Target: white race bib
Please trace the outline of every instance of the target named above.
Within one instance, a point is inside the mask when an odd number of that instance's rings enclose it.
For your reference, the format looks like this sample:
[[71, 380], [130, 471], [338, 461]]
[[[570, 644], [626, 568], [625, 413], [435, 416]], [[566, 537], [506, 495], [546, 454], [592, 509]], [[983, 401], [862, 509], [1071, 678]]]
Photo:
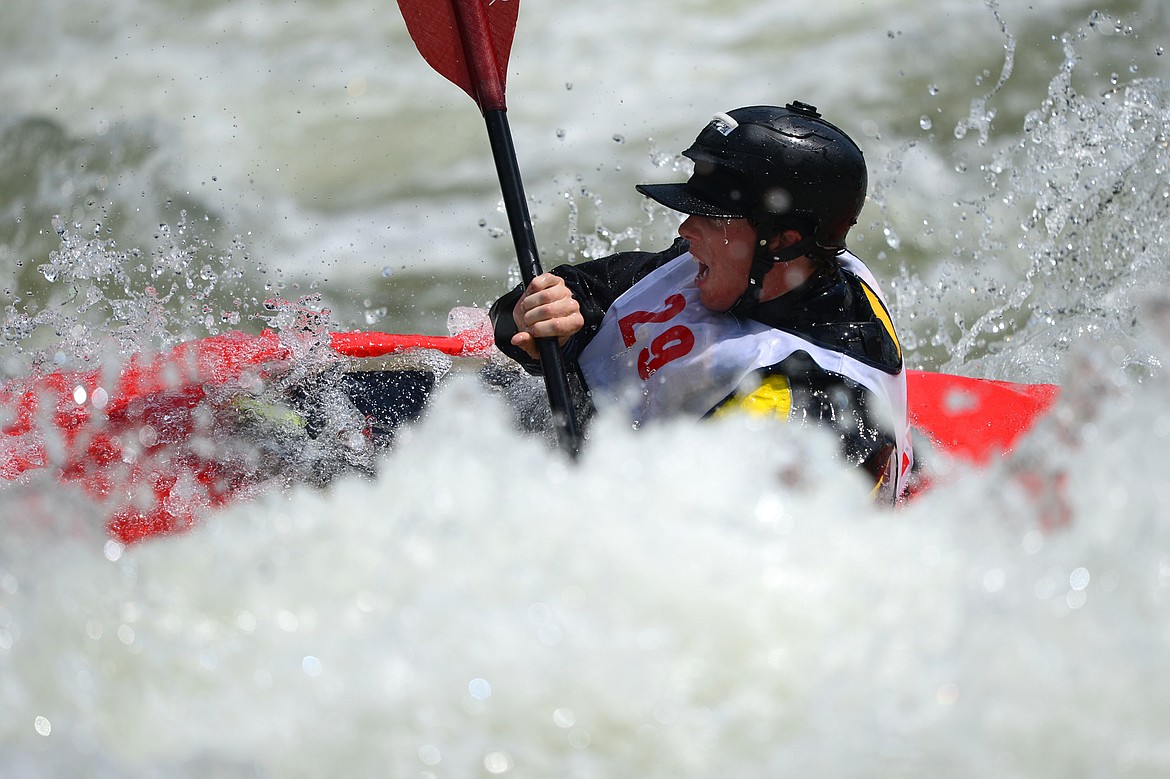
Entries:
[[[910, 453], [904, 372], [892, 375], [849, 356], [753, 320], [741, 321], [730, 315], [709, 311], [700, 301], [692, 255], [685, 253], [646, 276], [623, 294], [610, 306], [595, 337], [582, 352], [579, 363], [598, 409], [621, 408], [637, 423], [678, 415], [700, 418], [735, 392], [758, 370], [775, 365], [799, 350], [808, 353], [822, 370], [854, 380], [871, 391], [880, 407], [874, 408], [892, 421], [899, 452]], [[842, 268], [862, 278], [881, 300], [881, 294], [871, 273], [858, 259], [846, 253], [842, 258]]]

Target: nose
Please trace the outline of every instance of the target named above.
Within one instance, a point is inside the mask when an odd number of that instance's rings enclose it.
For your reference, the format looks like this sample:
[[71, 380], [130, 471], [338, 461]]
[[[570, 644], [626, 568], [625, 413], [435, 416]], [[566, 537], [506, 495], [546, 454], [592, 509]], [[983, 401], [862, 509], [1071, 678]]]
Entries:
[[683, 238], [689, 241], [694, 240], [697, 236], [696, 229], [698, 217], [694, 215], [689, 215], [680, 225], [677, 232]]

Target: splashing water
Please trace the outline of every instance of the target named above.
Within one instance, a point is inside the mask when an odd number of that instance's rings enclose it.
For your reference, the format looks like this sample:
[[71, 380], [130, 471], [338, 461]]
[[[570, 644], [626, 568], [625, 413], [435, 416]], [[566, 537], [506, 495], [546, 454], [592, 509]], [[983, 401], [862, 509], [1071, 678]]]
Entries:
[[[185, 214], [174, 231], [166, 224], [159, 225], [156, 248], [147, 253], [137, 249], [122, 251], [113, 239], [100, 237], [105, 231], [99, 221], [93, 228], [93, 238], [82, 235], [80, 222], [68, 227], [60, 216], [52, 221], [61, 244], [37, 270], [49, 285], [13, 299], [4, 310], [3, 332], [15, 355], [22, 355], [24, 359], [6, 368], [9, 375], [19, 375], [33, 370], [71, 368], [97, 363], [99, 358], [118, 364], [134, 353], [158, 351], [194, 337], [218, 334], [223, 324], [236, 324], [240, 321], [242, 269], [238, 265], [246, 251], [238, 238], [226, 253], [215, 255], [206, 241], [187, 243]], [[230, 300], [230, 308], [216, 308], [224, 299]]]
[[[1170, 92], [1165, 81], [1149, 79], [1118, 86], [1098, 96], [1083, 96], [1071, 86], [1077, 55], [1071, 35], [1063, 37], [1064, 65], [1051, 82], [1044, 104], [1027, 114], [1020, 140], [998, 151], [980, 168], [988, 185], [986, 195], [955, 204], [963, 221], [978, 217], [978, 240], [955, 248], [956, 263], [942, 263], [936, 276], [906, 276], [895, 281], [895, 310], [914, 310], [915, 323], [906, 328], [906, 347], [927, 356], [939, 349], [947, 355], [940, 368], [1011, 380], [1054, 381], [1061, 375], [1062, 357], [1079, 338], [1118, 337], [1124, 344], [1126, 363], [1149, 369], [1161, 364], [1138, 347], [1134, 332], [1140, 321], [1133, 315], [1146, 292], [1165, 285], [1170, 251], [1158, 225], [1165, 222], [1170, 200], [1161, 177], [1170, 167], [1165, 127], [1170, 114]], [[967, 230], [960, 226], [955, 236], [967, 236]]]

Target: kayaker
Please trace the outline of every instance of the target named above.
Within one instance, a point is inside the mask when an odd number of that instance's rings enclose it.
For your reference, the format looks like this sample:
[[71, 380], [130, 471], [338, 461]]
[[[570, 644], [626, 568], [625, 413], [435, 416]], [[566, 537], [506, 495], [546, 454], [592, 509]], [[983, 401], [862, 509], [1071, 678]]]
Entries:
[[912, 461], [901, 350], [884, 297], [871, 271], [846, 248], [846, 235], [857, 219], [866, 197], [867, 175], [863, 153], [848, 135], [822, 118], [814, 106], [795, 101], [784, 107], [753, 106], [715, 115], [684, 154], [694, 162], [693, 175], [684, 183], [638, 185], [640, 193], [687, 216], [672, 247], [660, 253], [625, 252], [597, 260], [557, 267], [502, 297], [490, 310], [498, 347], [534, 374], [540, 370], [535, 337], [558, 337], [569, 369], [577, 372], [596, 408], [624, 407], [639, 424], [678, 414], [701, 418], [736, 409], [829, 426], [840, 435], [844, 456], [873, 475], [875, 497], [892, 502], [902, 492]]

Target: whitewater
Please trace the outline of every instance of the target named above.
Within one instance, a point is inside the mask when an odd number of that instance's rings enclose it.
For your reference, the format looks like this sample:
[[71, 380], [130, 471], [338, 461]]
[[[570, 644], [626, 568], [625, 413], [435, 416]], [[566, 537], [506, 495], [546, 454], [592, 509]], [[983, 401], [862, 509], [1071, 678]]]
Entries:
[[[44, 473], [0, 486], [0, 777], [610, 777], [805, 776], [838, 777], [1164, 777], [1170, 768], [1170, 481], [1165, 477], [1170, 357], [1170, 136], [1170, 18], [1162, 2], [1069, 3], [821, 2], [814, 8], [756, 0], [550, 4], [525, 0], [510, 67], [510, 115], [545, 266], [669, 241], [678, 220], [646, 205], [631, 187], [686, 175], [681, 152], [713, 112], [759, 102], [810, 101], [860, 142], [870, 166], [870, 197], [850, 244], [884, 282], [910, 367], [1063, 387], [1059, 403], [1012, 455], [976, 472], [929, 456], [936, 488], [895, 512], [870, 505], [857, 475], [838, 464], [825, 437], [742, 419], [631, 430], [618, 419], [599, 419], [577, 464], [515, 425], [513, 408], [450, 360], [432, 363], [448, 374], [425, 417], [368, 465], [322, 486], [267, 484], [181, 534], [125, 546], [109, 538], [102, 507]], [[445, 333], [453, 306], [484, 307], [518, 280], [483, 127], [474, 105], [418, 58], [393, 4], [353, 0], [124, 2], [8, 0], [0, 40], [0, 378], [101, 365], [227, 330], [330, 328]]]

